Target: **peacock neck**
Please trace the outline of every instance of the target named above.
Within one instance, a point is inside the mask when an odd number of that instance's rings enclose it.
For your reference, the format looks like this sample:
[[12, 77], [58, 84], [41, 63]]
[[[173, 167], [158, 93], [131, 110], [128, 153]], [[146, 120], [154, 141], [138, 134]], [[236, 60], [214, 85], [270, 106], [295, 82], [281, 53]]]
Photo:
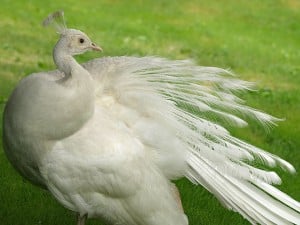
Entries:
[[64, 76], [71, 76], [72, 71], [74, 71], [74, 67], [77, 67], [77, 63], [73, 57], [68, 55], [58, 54], [54, 54], [54, 61], [58, 69], [66, 75]]
[[73, 133], [79, 129], [86, 123], [88, 119], [92, 117], [94, 111], [95, 93], [95, 88], [94, 83], [92, 77], [89, 72], [80, 65], [71, 55], [66, 53], [66, 51], [59, 46], [54, 49], [53, 57], [58, 69], [64, 73], [64, 77], [61, 79], [55, 81], [60, 86], [57, 90], [63, 90], [63, 93], [61, 95], [60, 101], [62, 105], [60, 108], [66, 108], [65, 112], [60, 114], [60, 117], [57, 113], [56, 118], [60, 124], [64, 124], [64, 129], [61, 130], [62, 133], [61, 136], [65, 136], [69, 135]]
[[[91, 79], [91, 77], [88, 71], [83, 68], [73, 57], [73, 56], [64, 51], [65, 50], [58, 45], [56, 45], [53, 52], [53, 59], [58, 69], [65, 74], [63, 79], [58, 82], [67, 86], [73, 85], [77, 85], [76, 86], [80, 83], [79, 87], [80, 86], [86, 86], [93, 85]], [[92, 87], [88, 87], [89, 89]]]
[[81, 70], [83, 69], [80, 64], [78, 64], [76, 60], [70, 55], [56, 47], [53, 52], [53, 58], [54, 62], [59, 70], [62, 72], [68, 77], [72, 75], [72, 73], [76, 72], [77, 70]]

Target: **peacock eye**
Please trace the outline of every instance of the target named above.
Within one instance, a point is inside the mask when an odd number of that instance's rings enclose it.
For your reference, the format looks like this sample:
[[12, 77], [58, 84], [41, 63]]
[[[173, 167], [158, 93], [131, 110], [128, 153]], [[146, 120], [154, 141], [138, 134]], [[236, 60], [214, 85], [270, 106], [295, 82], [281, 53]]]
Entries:
[[84, 43], [85, 40], [82, 38], [80, 38], [79, 41], [81, 44]]

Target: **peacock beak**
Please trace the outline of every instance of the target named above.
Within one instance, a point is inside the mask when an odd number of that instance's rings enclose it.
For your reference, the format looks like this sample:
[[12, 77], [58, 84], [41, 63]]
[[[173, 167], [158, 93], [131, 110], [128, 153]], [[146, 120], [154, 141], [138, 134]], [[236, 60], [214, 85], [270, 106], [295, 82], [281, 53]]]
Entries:
[[102, 53], [103, 49], [102, 48], [93, 43], [91, 45], [91, 49], [95, 51], [101, 51]]

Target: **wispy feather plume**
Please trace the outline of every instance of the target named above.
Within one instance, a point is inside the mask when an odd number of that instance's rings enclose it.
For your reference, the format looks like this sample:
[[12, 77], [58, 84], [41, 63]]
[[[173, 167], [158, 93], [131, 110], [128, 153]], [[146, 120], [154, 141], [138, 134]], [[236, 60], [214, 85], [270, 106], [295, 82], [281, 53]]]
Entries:
[[[131, 120], [126, 124], [134, 124], [144, 118], [148, 118], [136, 132], [142, 142], [154, 149], [161, 155], [168, 154], [174, 156], [180, 152], [188, 151], [186, 177], [195, 184], [200, 184], [215, 195], [223, 205], [230, 209], [238, 212], [253, 224], [259, 223], [264, 225], [277, 224], [300, 224], [300, 203], [270, 185], [282, 183], [280, 178], [273, 170], [255, 168], [251, 162], [255, 160], [270, 168], [278, 166], [293, 174], [295, 170], [292, 165], [279, 157], [250, 144], [235, 137], [214, 118], [222, 119], [230, 125], [239, 127], [247, 125], [246, 119], [252, 118], [267, 128], [275, 125], [279, 119], [246, 105], [247, 104], [235, 94], [241, 91], [253, 90], [252, 83], [239, 80], [229, 71], [218, 68], [196, 66], [192, 61], [186, 60], [173, 61], [154, 57], [115, 57], [91, 60], [83, 66], [99, 81], [102, 90], [115, 94], [119, 103], [137, 114], [133, 117], [131, 112], [130, 116], [122, 117], [124, 121]], [[171, 179], [173, 175], [168, 173]], [[169, 133], [174, 135], [165, 135]]]
[[52, 25], [56, 30], [59, 34], [63, 34], [67, 29], [67, 28], [64, 17], [64, 11], [60, 10], [58, 11], [57, 11], [48, 15], [48, 17], [43, 21], [42, 25], [45, 27]]

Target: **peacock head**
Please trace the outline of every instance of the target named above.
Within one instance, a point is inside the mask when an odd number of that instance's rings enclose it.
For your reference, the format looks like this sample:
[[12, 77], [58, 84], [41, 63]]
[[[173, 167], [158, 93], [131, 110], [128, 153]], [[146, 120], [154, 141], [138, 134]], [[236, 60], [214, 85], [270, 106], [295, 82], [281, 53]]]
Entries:
[[101, 47], [98, 46], [90, 40], [90, 39], [86, 34], [79, 30], [73, 29], [66, 29], [62, 34], [61, 32], [60, 38], [58, 42], [58, 45], [63, 46], [66, 53], [72, 55], [76, 55], [84, 53], [84, 52], [93, 50], [96, 51], [102, 51]]
[[60, 38], [57, 43], [56, 47], [59, 47], [59, 49], [64, 51], [66, 54], [71, 55], [76, 55], [84, 53], [84, 52], [92, 50], [97, 51], [102, 51], [102, 48], [98, 46], [90, 40], [90, 39], [86, 34], [79, 30], [73, 29], [68, 29], [65, 24], [64, 15], [63, 11], [56, 11], [48, 16], [43, 22], [43, 26], [53, 25], [58, 33], [60, 34]]

